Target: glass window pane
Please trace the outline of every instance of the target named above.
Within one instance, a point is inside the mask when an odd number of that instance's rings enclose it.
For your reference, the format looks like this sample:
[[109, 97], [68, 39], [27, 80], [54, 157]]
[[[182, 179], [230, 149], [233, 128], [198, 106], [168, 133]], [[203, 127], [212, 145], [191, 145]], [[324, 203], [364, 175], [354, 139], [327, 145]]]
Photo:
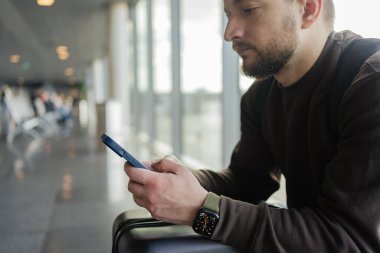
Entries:
[[128, 18], [127, 23], [127, 28], [126, 26], [128, 36], [127, 37], [128, 41], [127, 42], [127, 55], [128, 67], [127, 84], [131, 89], [130, 92], [130, 101], [131, 111], [130, 109], [131, 114], [131, 118], [130, 123], [133, 129], [136, 129], [137, 115], [135, 106], [135, 102], [137, 102], [136, 93], [135, 72], [136, 67], [134, 64], [134, 59], [135, 55], [134, 48], [134, 20]]
[[148, 124], [147, 120], [148, 116], [147, 108], [148, 90], [148, 62], [147, 64], [148, 56], [147, 57], [148, 51], [147, 45], [148, 43], [147, 28], [147, 0], [140, 0], [136, 8], [136, 14], [137, 36], [137, 58], [138, 62], [137, 71], [137, 90], [138, 98], [137, 115], [139, 115], [138, 120], [140, 120], [137, 131], [148, 133]]
[[154, 56], [154, 83], [155, 103], [154, 107], [156, 118], [156, 127], [155, 127], [157, 139], [165, 144], [170, 145], [171, 143], [172, 124], [171, 119], [171, 95], [172, 91], [171, 64], [171, 27], [170, 4], [170, 0], [153, 0], [153, 40], [154, 50], [153, 48]]
[[241, 73], [239, 77], [239, 81], [241, 94], [245, 93], [253, 83], [255, 79], [245, 76], [242, 72], [241, 65], [242, 67], [242, 60], [243, 59], [239, 58], [239, 62], [240, 72]]
[[184, 111], [183, 132], [184, 153], [202, 162], [218, 167], [222, 165], [222, 142], [221, 95], [222, 85], [221, 76], [222, 62], [221, 5], [222, 1], [187, 0], [183, 0], [182, 5], [181, 36], [182, 42], [181, 87], [183, 95], [183, 107]]
[[335, 30], [338, 31], [346, 30], [350, 30], [363, 36], [364, 37], [371, 37], [380, 38], [380, 30], [378, 27], [380, 20], [379, 12], [380, 8], [380, 2], [372, 0], [362, 0], [358, 5], [358, 1], [336, 0], [334, 2], [336, 11]]

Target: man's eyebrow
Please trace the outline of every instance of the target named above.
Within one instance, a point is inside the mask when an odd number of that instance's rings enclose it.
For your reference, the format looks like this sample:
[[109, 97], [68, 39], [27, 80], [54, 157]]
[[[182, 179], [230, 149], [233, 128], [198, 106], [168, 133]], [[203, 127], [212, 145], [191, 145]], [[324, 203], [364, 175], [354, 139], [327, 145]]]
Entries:
[[[234, 4], [235, 6], [241, 3], [243, 0], [234, 0], [233, 2], [233, 6]], [[227, 12], [227, 10], [228, 9], [224, 8], [224, 12]]]
[[[233, 0], [233, 3], [231, 4], [235, 5], [235, 6], [240, 4], [245, 1], [248, 2], [259, 2], [256, 0]], [[224, 11], [226, 14], [228, 10], [225, 8], [224, 7]]]
[[266, 2], [266, 0], [265, 1], [261, 0], [235, 0], [236, 3], [239, 3], [245, 1], [249, 3], [259, 3]]
[[249, 2], [257, 2], [257, 0], [234, 0], [233, 3], [233, 5], [237, 5], [244, 1]]

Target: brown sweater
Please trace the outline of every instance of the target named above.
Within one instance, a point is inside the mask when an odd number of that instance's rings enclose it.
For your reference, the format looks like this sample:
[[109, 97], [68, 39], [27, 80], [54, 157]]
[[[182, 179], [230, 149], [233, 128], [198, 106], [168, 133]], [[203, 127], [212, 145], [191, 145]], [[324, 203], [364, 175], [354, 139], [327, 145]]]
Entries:
[[[313, 252], [380, 252], [380, 52], [370, 57], [365, 63], [351, 85], [344, 94], [339, 112], [339, 129], [341, 137], [337, 145], [331, 136], [328, 123], [330, 91], [340, 55], [350, 42], [359, 36], [349, 32], [331, 34], [321, 55], [310, 71], [294, 85], [285, 88], [277, 83], [272, 86], [264, 106], [263, 119], [258, 121], [253, 112], [254, 98], [253, 94], [260, 83], [256, 82], [242, 97], [241, 106], [241, 138], [232, 155], [231, 162], [228, 169], [219, 172], [205, 171], [194, 172], [198, 179], [207, 190], [223, 195], [220, 206], [220, 219], [212, 238], [236, 247], [245, 252], [265, 253], [276, 252], [308, 253]], [[264, 202], [277, 188], [281, 172], [285, 177], [288, 209], [278, 209], [270, 207]], [[261, 129], [258, 129], [255, 122], [261, 122]]]

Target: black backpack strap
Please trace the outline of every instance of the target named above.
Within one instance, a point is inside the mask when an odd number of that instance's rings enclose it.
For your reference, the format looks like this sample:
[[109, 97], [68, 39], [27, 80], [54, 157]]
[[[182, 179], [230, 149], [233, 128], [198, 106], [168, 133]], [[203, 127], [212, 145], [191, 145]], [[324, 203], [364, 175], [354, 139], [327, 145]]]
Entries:
[[354, 78], [358, 73], [361, 67], [368, 58], [376, 52], [380, 50], [380, 39], [358, 39], [354, 41], [345, 49], [340, 58], [337, 72], [334, 84], [332, 90], [330, 98], [329, 111], [329, 116], [330, 130], [336, 142], [339, 140], [339, 130], [338, 123], [339, 109], [342, 98], [345, 91], [352, 82]]
[[257, 121], [256, 124], [259, 129], [261, 129], [262, 115], [263, 115], [264, 105], [269, 92], [270, 88], [272, 85], [274, 78], [275, 77], [270, 77], [260, 82], [257, 86], [256, 91], [255, 89], [253, 112], [256, 116]]

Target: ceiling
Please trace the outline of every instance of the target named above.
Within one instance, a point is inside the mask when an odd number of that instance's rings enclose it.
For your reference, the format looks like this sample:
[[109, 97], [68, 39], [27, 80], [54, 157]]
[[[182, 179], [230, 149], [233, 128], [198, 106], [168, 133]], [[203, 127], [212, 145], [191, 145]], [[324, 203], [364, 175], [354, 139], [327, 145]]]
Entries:
[[[110, 0], [55, 0], [53, 7], [41, 7], [37, 5], [35, 0], [0, 0], [0, 83], [18, 83], [24, 80], [25, 84], [48, 82], [53, 84], [68, 83], [68, 78], [65, 74], [66, 68], [73, 68], [75, 80], [80, 81], [84, 79], [86, 67], [95, 59], [107, 55], [107, 41], [108, 11]], [[67, 61], [59, 60], [55, 49], [61, 45], [67, 46], [70, 55]], [[19, 63], [10, 63], [9, 57], [15, 54], [20, 55]]]

